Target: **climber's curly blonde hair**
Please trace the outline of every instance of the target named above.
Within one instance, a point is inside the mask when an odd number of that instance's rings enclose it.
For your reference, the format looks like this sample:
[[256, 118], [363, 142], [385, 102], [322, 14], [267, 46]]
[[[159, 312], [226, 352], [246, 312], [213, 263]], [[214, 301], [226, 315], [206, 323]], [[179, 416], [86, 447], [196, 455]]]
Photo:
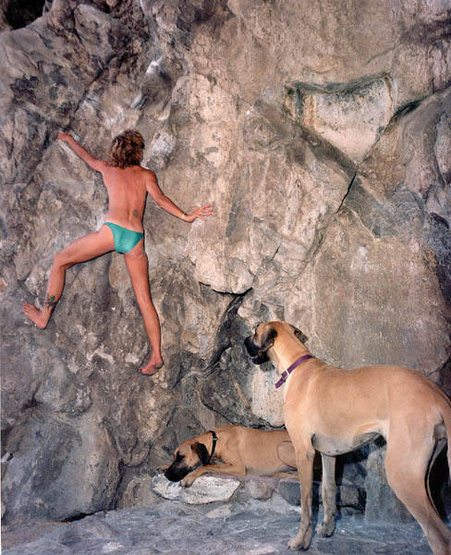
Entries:
[[141, 162], [143, 157], [144, 141], [142, 134], [135, 130], [125, 130], [124, 132], [114, 138], [112, 142], [111, 149], [110, 164], [115, 167], [124, 168], [135, 165], [139, 165]]

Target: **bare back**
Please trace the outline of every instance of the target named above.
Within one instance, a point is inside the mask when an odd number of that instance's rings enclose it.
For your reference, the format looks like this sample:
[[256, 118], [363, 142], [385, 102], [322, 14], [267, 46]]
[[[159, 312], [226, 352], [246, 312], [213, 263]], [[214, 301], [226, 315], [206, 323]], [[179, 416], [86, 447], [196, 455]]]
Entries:
[[142, 222], [149, 182], [157, 182], [153, 172], [137, 165], [131, 166], [124, 168], [113, 167], [105, 162], [101, 169], [98, 170], [102, 173], [104, 182], [108, 192], [109, 204], [108, 214], [105, 218], [105, 222], [111, 222], [122, 226], [130, 230], [142, 232], [143, 230]]

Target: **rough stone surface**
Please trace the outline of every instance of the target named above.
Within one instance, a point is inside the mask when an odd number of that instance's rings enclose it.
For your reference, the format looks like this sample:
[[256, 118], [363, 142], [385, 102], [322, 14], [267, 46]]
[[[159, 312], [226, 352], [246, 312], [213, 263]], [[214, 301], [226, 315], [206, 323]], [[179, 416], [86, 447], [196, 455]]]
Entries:
[[[8, 464], [8, 476], [3, 483], [4, 498], [11, 501], [6, 506], [11, 515], [19, 514], [22, 519], [31, 520], [45, 514], [56, 520], [83, 513], [95, 512], [104, 507], [104, 500], [113, 496], [119, 481], [118, 456], [114, 457], [108, 430], [100, 423], [95, 431], [89, 423], [85, 424], [84, 419], [79, 419], [77, 427], [72, 426], [59, 419], [53, 417], [42, 410], [35, 410], [24, 426], [17, 438], [14, 429], [8, 441], [13, 455]], [[23, 498], [27, 495], [36, 499], [36, 503], [25, 503]], [[22, 495], [15, 495], [18, 490]]]
[[[185, 505], [175, 501], [167, 501], [148, 508], [126, 509], [93, 515], [72, 523], [62, 524], [52, 529], [48, 525], [34, 526], [23, 533], [22, 529], [6, 528], [2, 532], [3, 550], [4, 555], [72, 554], [77, 553], [93, 554], [118, 552], [136, 555], [159, 553], [221, 554], [225, 553], [257, 555], [272, 554], [288, 554], [287, 544], [297, 531], [299, 523], [298, 509], [291, 508], [287, 503], [276, 508], [264, 502], [236, 505], [214, 503], [201, 506]], [[343, 516], [337, 521], [334, 535], [329, 538], [313, 537], [310, 553], [358, 554], [393, 553], [404, 555], [431, 553], [419, 526], [415, 523], [407, 524], [367, 524], [361, 516]]]
[[337, 84], [329, 91], [321, 87], [314, 88], [307, 84], [298, 84], [288, 91], [293, 100], [288, 103], [288, 107], [300, 124], [311, 130], [344, 153], [355, 163], [361, 162], [379, 137], [380, 132], [386, 128], [393, 114], [394, 100], [393, 82], [389, 78], [379, 78], [366, 82], [360, 82], [341, 85]]
[[[23, 13], [14, 19], [5, 2], [0, 10], [0, 164], [2, 435], [3, 508], [5, 520], [71, 518], [98, 510], [154, 502], [148, 491], [149, 476], [168, 461], [179, 442], [226, 422], [254, 426], [282, 426], [283, 391], [274, 391], [275, 371], [253, 367], [243, 349], [243, 339], [257, 322], [275, 318], [289, 320], [309, 336], [308, 346], [316, 356], [345, 367], [388, 362], [411, 366], [451, 391], [448, 331], [451, 253], [449, 228], [450, 136], [450, 51], [446, 1], [338, 1], [194, 0], [46, 0], [42, 17]], [[165, 214], [149, 201], [144, 222], [152, 291], [161, 318], [165, 367], [153, 381], [138, 375], [135, 369], [149, 356], [147, 339], [121, 255], [112, 254], [68, 270], [66, 291], [45, 333], [25, 322], [20, 306], [43, 296], [48, 269], [56, 252], [78, 237], [101, 226], [107, 197], [100, 181], [56, 136], [60, 129], [70, 129], [95, 156], [106, 157], [111, 138], [126, 127], [136, 127], [146, 136], [145, 165], [156, 169], [162, 189], [186, 211], [210, 201], [216, 211], [211, 221], [190, 226]], [[390, 520], [400, 514], [383, 483], [382, 457], [366, 450], [360, 459], [345, 459], [341, 480], [349, 506], [364, 505], [372, 491]], [[48, 549], [62, 549], [59, 539], [48, 539]]]

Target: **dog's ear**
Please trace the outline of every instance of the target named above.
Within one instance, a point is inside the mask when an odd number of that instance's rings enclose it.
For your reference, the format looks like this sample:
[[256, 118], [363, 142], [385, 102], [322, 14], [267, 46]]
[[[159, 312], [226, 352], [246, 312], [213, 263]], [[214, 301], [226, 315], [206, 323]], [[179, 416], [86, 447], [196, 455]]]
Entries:
[[201, 443], [197, 442], [190, 446], [192, 450], [197, 453], [202, 464], [204, 465], [208, 463], [210, 457], [207, 449], [205, 445]]
[[261, 337], [261, 345], [259, 348], [259, 354], [264, 353], [273, 346], [275, 339], [277, 336], [277, 332], [275, 328], [271, 326], [267, 326], [264, 331]]
[[304, 333], [294, 326], [290, 324], [291, 327], [295, 335], [300, 342], [304, 344], [308, 341], [308, 338]]

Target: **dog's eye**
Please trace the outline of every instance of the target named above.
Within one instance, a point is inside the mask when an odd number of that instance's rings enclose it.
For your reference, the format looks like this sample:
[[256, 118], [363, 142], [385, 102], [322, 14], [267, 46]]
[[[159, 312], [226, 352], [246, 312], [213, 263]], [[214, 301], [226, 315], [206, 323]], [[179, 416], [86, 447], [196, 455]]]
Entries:
[[185, 456], [179, 453], [178, 452], [175, 458], [175, 462], [181, 462], [179, 461], [183, 460], [184, 457]]

